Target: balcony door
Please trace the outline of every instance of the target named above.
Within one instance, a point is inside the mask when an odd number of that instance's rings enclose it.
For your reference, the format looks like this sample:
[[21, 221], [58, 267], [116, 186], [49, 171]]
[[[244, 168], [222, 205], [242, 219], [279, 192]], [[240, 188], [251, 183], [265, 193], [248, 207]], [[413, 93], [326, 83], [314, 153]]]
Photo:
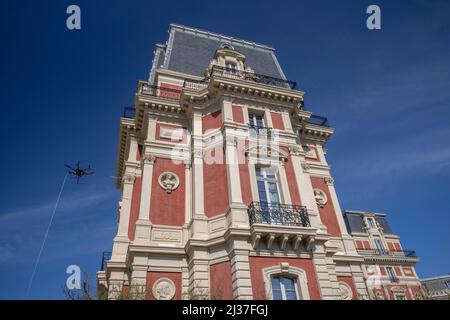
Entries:
[[249, 113], [249, 123], [250, 127], [253, 127], [260, 128], [264, 127], [263, 115], [257, 115], [253, 113]]
[[256, 178], [257, 182], [259, 199], [262, 211], [263, 218], [264, 222], [269, 224], [276, 223], [280, 224], [283, 222], [281, 209], [280, 206], [280, 198], [278, 184], [276, 176], [274, 171], [267, 168], [256, 167]]

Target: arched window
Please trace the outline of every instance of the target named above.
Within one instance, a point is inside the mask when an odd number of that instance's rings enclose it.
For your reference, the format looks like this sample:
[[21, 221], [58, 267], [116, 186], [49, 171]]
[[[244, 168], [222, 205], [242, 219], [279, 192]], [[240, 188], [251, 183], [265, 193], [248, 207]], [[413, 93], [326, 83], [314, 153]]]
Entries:
[[272, 296], [274, 300], [298, 300], [299, 298], [297, 286], [297, 279], [293, 277], [287, 277], [278, 275], [272, 277]]
[[265, 268], [262, 271], [265, 284], [266, 294], [268, 299], [279, 300], [308, 300], [310, 299], [307, 281], [306, 272], [302, 269], [290, 265], [286, 262], [281, 262], [280, 264]]

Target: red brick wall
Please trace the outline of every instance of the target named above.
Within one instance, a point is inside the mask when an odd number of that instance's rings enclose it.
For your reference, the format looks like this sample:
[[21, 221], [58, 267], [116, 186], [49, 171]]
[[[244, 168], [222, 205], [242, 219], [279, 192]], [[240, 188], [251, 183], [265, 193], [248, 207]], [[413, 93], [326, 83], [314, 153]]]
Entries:
[[316, 158], [311, 158], [307, 156], [304, 157], [309, 161], [311, 161], [320, 162], [320, 161], [317, 149], [315, 146], [312, 146], [308, 145], [308, 147], [312, 150], [313, 150], [316, 155]]
[[344, 282], [349, 285], [352, 291], [353, 295], [352, 301], [353, 300], [358, 300], [358, 298], [356, 288], [352, 277], [350, 276], [337, 276], [337, 280], [340, 281]]
[[[174, 163], [171, 159], [157, 158], [154, 164], [153, 173], [151, 197], [150, 210], [150, 221], [155, 224], [175, 226], [182, 226], [185, 221], [185, 168], [183, 163]], [[164, 171], [169, 171], [175, 173], [179, 178], [180, 182], [178, 187], [170, 193], [167, 193], [159, 184], [158, 178]]]
[[291, 265], [303, 269], [306, 273], [308, 290], [309, 290], [310, 299], [315, 300], [321, 299], [315, 267], [312, 259], [288, 258], [260, 257], [250, 256], [249, 260], [252, 285], [253, 298], [256, 300], [262, 300], [267, 299], [262, 269], [267, 267], [279, 265], [282, 262], [287, 262]]
[[136, 176], [135, 181], [133, 187], [131, 203], [130, 214], [128, 233], [130, 240], [134, 240], [135, 232], [135, 225], [139, 215], [140, 202], [141, 194], [141, 178]]
[[229, 206], [228, 195], [228, 187], [226, 166], [224, 156], [224, 152], [222, 148], [215, 148], [207, 152], [217, 161], [213, 161], [203, 162], [204, 195], [204, 209], [207, 217], [212, 217], [224, 213]]
[[250, 173], [249, 172], [247, 157], [244, 156], [244, 150], [246, 145], [246, 141], [238, 138], [238, 144], [237, 148], [239, 160], [238, 159], [239, 167], [239, 172], [241, 187], [242, 196], [244, 204], [248, 206], [253, 200], [252, 198], [251, 187]]
[[284, 124], [282, 119], [282, 115], [280, 113], [272, 112], [271, 111], [271, 115], [273, 127], [275, 129], [283, 130], [285, 129]]
[[313, 188], [318, 188], [324, 191], [327, 197], [327, 203], [321, 209], [319, 206], [319, 211], [320, 217], [323, 223], [327, 228], [330, 235], [335, 236], [340, 236], [341, 234], [336, 214], [334, 208], [332, 199], [327, 185], [323, 178], [317, 177], [311, 177], [311, 181]]
[[402, 275], [400, 267], [396, 266], [394, 268], [395, 275], [399, 277], [403, 276]]
[[226, 261], [220, 263], [214, 264], [210, 266], [210, 285], [211, 299], [224, 300], [229, 300], [233, 299], [232, 278], [231, 266], [230, 261]]
[[173, 281], [175, 285], [176, 289], [176, 291], [173, 300], [181, 300], [182, 296], [182, 276], [181, 272], [147, 272], [147, 290], [146, 299], [149, 300], [153, 300], [152, 288], [154, 283], [159, 279], [162, 278], [167, 278]]
[[222, 115], [221, 110], [219, 110], [215, 112], [205, 116], [202, 119], [202, 128], [204, 134], [207, 130], [209, 130], [219, 128], [221, 127], [222, 123]]
[[233, 105], [232, 108], [233, 121], [239, 123], [244, 123], [244, 120], [243, 111], [242, 107]]
[[[164, 83], [160, 83], [159, 86], [161, 89], [159, 90], [159, 94], [161, 97], [165, 97], [169, 98], [178, 99], [180, 98], [181, 92], [182, 87], [176, 85]], [[171, 90], [163, 90], [167, 88]], [[172, 91], [174, 90], [180, 91], [178, 92]]]
[[296, 181], [294, 170], [292, 162], [292, 157], [289, 155], [287, 162], [285, 164], [285, 169], [288, 182], [288, 184], [291, 200], [293, 205], [301, 205], [301, 200], [298, 188]]
[[403, 271], [405, 275], [405, 276], [409, 277], [413, 277], [415, 276], [413, 272], [412, 268], [408, 267], [403, 267]]
[[136, 160], [139, 161], [141, 160], [141, 156], [143, 147], [142, 145], [138, 145], [138, 148], [136, 156]]

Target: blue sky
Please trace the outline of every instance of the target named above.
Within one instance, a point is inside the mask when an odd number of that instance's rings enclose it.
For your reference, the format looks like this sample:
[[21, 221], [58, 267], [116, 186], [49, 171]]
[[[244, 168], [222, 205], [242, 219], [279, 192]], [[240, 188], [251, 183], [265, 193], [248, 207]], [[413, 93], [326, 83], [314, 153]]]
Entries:
[[[305, 105], [315, 113], [328, 116], [336, 131], [326, 148], [341, 205], [345, 209], [387, 212], [391, 226], [401, 237], [405, 249], [416, 250], [422, 259], [416, 270], [423, 277], [450, 273], [450, 125], [450, 4], [445, 1], [278, 1], [265, 4], [260, 1], [151, 2], [147, 1], [47, 1], [2, 1], [0, 11], [1, 40], [0, 105], [3, 119], [0, 131], [2, 177], [0, 219], [0, 299], [24, 299], [33, 266], [65, 172], [64, 163], [80, 161], [93, 163], [96, 173], [79, 186], [70, 181], [64, 190], [29, 298], [44, 299], [63, 298], [61, 289], [66, 280], [65, 267], [75, 263], [90, 275], [92, 282], [99, 267], [102, 251], [109, 251], [116, 231], [117, 204], [120, 194], [114, 187], [119, 117], [124, 105], [131, 105], [138, 80], [147, 78], [155, 42], [165, 42], [169, 23], [174, 22], [270, 45], [276, 48], [278, 59], [287, 77], [298, 82], [298, 87], [306, 93]], [[79, 4], [82, 12], [82, 30], [70, 31], [65, 28], [66, 9], [69, 4]], [[369, 4], [379, 4], [382, 14], [382, 30], [370, 31], [365, 27], [366, 9]]]

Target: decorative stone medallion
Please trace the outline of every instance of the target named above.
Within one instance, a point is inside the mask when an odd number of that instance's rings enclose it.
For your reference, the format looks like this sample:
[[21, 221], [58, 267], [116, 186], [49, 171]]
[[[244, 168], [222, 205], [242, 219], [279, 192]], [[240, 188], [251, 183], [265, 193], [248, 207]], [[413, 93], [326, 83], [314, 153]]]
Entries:
[[159, 176], [158, 180], [160, 185], [167, 193], [171, 193], [174, 190], [179, 186], [179, 179], [177, 175], [175, 173], [171, 172], [164, 172]]
[[314, 189], [314, 195], [316, 203], [321, 207], [323, 207], [327, 202], [327, 197], [324, 191], [320, 189]]
[[154, 298], [158, 300], [170, 300], [174, 297], [176, 290], [176, 289], [175, 285], [173, 281], [167, 278], [160, 278], [153, 284], [152, 291]]
[[348, 284], [344, 282], [340, 281], [339, 284], [338, 294], [340, 299], [343, 300], [350, 300], [353, 298], [353, 294], [352, 290]]

